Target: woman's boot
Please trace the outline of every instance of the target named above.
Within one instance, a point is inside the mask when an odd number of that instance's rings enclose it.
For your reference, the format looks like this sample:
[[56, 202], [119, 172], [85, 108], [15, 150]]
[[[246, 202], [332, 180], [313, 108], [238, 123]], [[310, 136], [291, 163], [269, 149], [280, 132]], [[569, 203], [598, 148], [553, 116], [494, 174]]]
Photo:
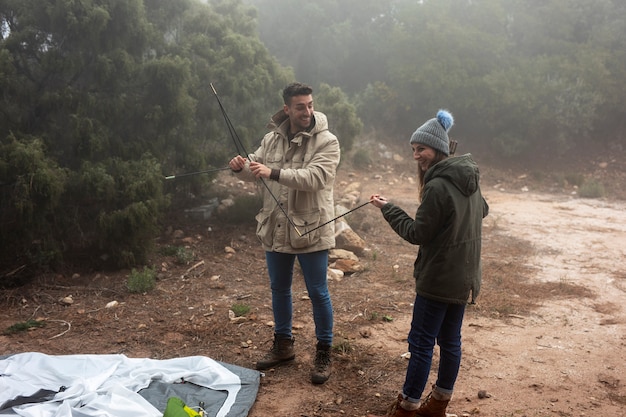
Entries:
[[423, 401], [421, 402], [419, 407], [414, 415], [416, 417], [446, 417], [446, 410], [452, 394], [447, 394], [436, 391], [433, 387], [433, 389]]
[[[408, 402], [403, 398], [402, 394], [399, 394], [397, 399], [390, 405], [387, 412], [384, 417], [417, 417], [417, 404]], [[368, 417], [383, 417], [369, 414]], [[405, 408], [413, 408], [412, 410], [408, 410]]]

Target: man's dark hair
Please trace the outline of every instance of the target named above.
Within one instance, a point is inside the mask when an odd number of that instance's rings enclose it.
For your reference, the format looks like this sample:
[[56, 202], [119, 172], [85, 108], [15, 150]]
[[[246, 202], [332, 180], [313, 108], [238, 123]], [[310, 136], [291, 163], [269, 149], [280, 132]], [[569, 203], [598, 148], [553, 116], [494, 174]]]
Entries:
[[283, 100], [285, 105], [289, 105], [292, 97], [304, 95], [311, 95], [313, 91], [311, 87], [305, 84], [297, 82], [295, 82], [286, 86], [283, 91]]

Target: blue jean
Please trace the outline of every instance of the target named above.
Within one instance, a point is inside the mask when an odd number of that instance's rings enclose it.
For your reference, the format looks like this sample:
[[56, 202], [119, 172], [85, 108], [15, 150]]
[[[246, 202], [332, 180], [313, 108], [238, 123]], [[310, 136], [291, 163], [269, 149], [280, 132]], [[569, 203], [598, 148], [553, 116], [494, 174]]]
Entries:
[[275, 334], [292, 337], [293, 304], [292, 299], [292, 286], [294, 265], [296, 256], [303, 272], [305, 283], [312, 306], [316, 338], [321, 343], [331, 345], [333, 338], [333, 313], [330, 295], [327, 284], [328, 250], [298, 254], [290, 254], [275, 252], [266, 252], [266, 259], [270, 281], [272, 297], [272, 304], [275, 326]]
[[403, 393], [409, 401], [417, 402], [421, 397], [427, 383], [432, 363], [432, 359], [435, 342], [440, 346], [440, 358], [436, 385], [439, 392], [446, 393], [452, 393], [459, 371], [461, 359], [461, 330], [465, 309], [465, 304], [451, 304], [430, 300], [417, 295], [415, 300], [411, 328], [408, 338], [410, 357], [403, 389]]

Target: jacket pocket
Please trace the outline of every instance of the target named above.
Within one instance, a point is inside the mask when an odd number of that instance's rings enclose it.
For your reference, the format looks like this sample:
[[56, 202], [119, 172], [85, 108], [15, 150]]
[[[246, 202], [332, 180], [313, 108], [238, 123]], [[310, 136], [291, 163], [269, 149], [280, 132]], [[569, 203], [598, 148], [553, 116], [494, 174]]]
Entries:
[[318, 228], [320, 221], [320, 210], [315, 210], [317, 211], [307, 213], [295, 214], [292, 215], [292, 221], [293, 223], [290, 228], [290, 242], [292, 247], [296, 249], [300, 249], [312, 246], [320, 240], [321, 234], [320, 228]]
[[273, 233], [274, 231], [270, 221], [271, 212], [260, 211], [255, 217], [256, 221], [257, 221], [256, 234], [261, 243], [267, 246], [271, 247], [273, 243]]

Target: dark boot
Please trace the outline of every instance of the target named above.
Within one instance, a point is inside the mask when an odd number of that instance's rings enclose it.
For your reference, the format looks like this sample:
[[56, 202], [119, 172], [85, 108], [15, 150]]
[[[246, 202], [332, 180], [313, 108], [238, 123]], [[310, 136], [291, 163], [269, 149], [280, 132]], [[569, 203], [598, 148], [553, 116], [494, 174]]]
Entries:
[[294, 338], [279, 335], [275, 335], [272, 348], [263, 358], [256, 363], [256, 370], [264, 370], [293, 361], [295, 357], [294, 344]]
[[313, 384], [322, 384], [326, 382], [329, 378], [331, 373], [331, 345], [325, 344], [318, 342], [316, 348], [316, 354], [314, 362], [314, 368], [311, 373], [311, 380]]
[[451, 395], [441, 393], [433, 389], [428, 395], [421, 403], [414, 417], [446, 417], [446, 409], [450, 400]]
[[[409, 403], [408, 401], [404, 400], [402, 394], [399, 394], [397, 399], [390, 405], [384, 417], [417, 417], [417, 409], [416, 404]], [[412, 407], [416, 409], [408, 410], [403, 407]], [[368, 417], [383, 417], [369, 414]]]

